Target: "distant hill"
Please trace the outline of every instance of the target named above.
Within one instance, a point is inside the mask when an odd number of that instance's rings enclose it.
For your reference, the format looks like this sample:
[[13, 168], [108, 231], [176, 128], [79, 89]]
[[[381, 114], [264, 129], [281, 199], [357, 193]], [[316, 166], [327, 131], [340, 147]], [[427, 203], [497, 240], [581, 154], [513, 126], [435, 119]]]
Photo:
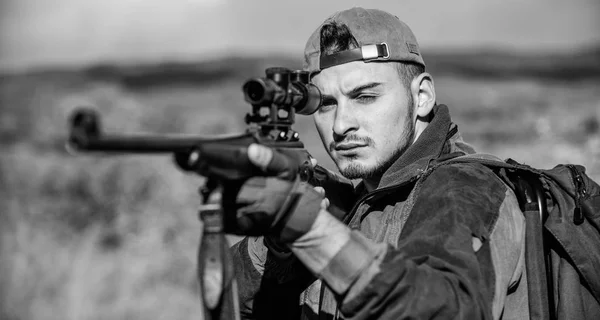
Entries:
[[431, 72], [435, 74], [444, 74], [463, 75], [472, 77], [501, 78], [531, 78], [555, 80], [578, 80], [590, 78], [600, 78], [600, 46], [569, 53], [525, 54], [497, 51], [425, 53], [424, 58]]
[[[70, 77], [120, 82], [123, 86], [133, 89], [142, 89], [157, 86], [166, 86], [186, 84], [199, 84], [232, 79], [242, 81], [249, 78], [263, 76], [265, 68], [272, 66], [283, 66], [292, 69], [301, 68], [301, 62], [289, 56], [261, 57], [232, 57], [216, 60], [191, 63], [187, 62], [167, 62], [144, 64], [102, 64], [72, 69], [51, 68], [30, 70], [13, 76], [25, 75], [29, 76], [69, 78]], [[600, 79], [600, 46], [573, 53], [526, 54], [495, 51], [455, 52], [425, 52], [424, 57], [429, 71], [435, 76], [451, 75], [455, 76], [492, 78], [533, 78], [543, 80], [569, 80]], [[4, 78], [11, 75], [5, 74], [0, 76]]]

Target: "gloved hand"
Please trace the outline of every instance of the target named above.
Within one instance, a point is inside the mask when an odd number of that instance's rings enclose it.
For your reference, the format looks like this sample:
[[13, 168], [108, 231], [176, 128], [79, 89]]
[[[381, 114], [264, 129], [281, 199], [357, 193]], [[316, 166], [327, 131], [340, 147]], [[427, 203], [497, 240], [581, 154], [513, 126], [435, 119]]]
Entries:
[[[283, 243], [290, 243], [305, 233], [309, 231], [317, 215], [322, 207], [324, 196], [307, 183], [300, 181], [299, 177], [295, 177], [292, 181], [274, 177], [254, 177], [245, 181], [241, 186], [225, 188], [223, 194], [223, 207], [227, 216], [235, 216], [226, 225], [226, 232], [247, 235], [265, 235], [273, 237]], [[286, 156], [262, 145], [252, 144], [248, 149], [249, 160], [264, 171], [276, 176], [290, 176], [278, 171], [289, 170], [284, 167], [276, 168]]]

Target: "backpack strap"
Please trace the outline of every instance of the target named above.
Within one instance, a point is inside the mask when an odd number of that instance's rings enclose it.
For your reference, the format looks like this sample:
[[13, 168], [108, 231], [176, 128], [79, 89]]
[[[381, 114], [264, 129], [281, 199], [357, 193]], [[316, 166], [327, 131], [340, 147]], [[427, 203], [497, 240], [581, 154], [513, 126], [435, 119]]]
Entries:
[[536, 179], [528, 179], [518, 175], [517, 183], [518, 185], [515, 191], [525, 198], [522, 208], [526, 223], [525, 240], [525, 265], [527, 273], [528, 297], [530, 319], [556, 319], [555, 313], [554, 294], [552, 276], [552, 263], [551, 259], [550, 248], [544, 237], [544, 223], [548, 216], [545, 197], [540, 181]]

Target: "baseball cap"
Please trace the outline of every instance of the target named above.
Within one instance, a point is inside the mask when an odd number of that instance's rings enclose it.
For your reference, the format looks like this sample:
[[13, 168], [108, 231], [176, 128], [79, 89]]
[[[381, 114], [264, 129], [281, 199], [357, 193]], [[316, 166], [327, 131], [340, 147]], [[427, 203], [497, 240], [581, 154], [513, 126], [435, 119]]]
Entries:
[[[344, 11], [337, 12], [325, 20], [310, 37], [305, 47], [303, 69], [312, 73], [318, 72], [329, 67], [354, 61], [389, 61], [412, 62], [425, 66], [416, 38], [410, 28], [396, 16], [381, 10], [355, 7]], [[358, 43], [360, 47], [328, 55], [321, 56], [320, 45], [320, 37], [322, 26], [333, 22], [346, 25]]]

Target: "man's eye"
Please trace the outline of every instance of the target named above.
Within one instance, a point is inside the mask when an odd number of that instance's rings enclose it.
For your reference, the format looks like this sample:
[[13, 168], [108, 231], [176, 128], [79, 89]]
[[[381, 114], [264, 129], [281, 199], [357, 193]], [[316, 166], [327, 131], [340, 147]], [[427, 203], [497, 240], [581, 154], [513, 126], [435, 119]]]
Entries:
[[357, 97], [354, 99], [361, 103], [370, 103], [375, 101], [376, 100], [376, 96], [366, 95], [361, 95]]
[[325, 112], [330, 110], [334, 107], [336, 106], [337, 102], [335, 99], [327, 98], [325, 98], [322, 102], [321, 106], [319, 108], [319, 112]]
[[335, 107], [336, 105], [336, 103], [334, 102], [325, 102], [327, 103], [322, 103], [318, 110], [320, 112], [325, 112], [329, 111]]

